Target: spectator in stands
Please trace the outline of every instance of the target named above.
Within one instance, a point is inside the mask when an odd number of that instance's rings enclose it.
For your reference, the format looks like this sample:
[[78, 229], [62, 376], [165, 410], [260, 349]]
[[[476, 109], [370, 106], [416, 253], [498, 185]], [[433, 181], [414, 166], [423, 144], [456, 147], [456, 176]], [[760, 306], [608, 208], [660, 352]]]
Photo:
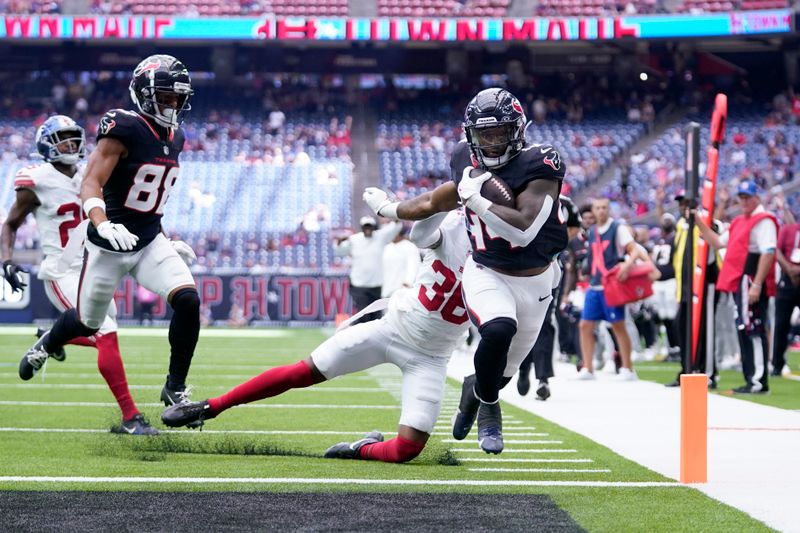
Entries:
[[800, 223], [786, 224], [779, 230], [776, 254], [777, 260], [781, 268], [781, 277], [778, 284], [775, 302], [775, 319], [773, 344], [773, 376], [781, 376], [787, 370], [785, 354], [789, 341], [791, 326], [791, 318], [795, 308], [800, 308]]
[[[335, 249], [335, 254], [340, 257], [348, 255], [352, 257], [350, 276], [350, 292], [355, 308], [362, 313], [371, 304], [381, 298], [382, 274], [382, 259], [384, 247], [392, 241], [402, 231], [402, 224], [397, 222], [387, 222], [382, 228], [378, 229], [376, 220], [370, 216], [364, 216], [359, 221], [361, 231], [345, 238], [338, 239]], [[380, 311], [363, 314], [355, 323], [364, 322], [380, 318]]]
[[382, 257], [383, 273], [383, 280], [381, 294], [381, 298], [388, 298], [397, 290], [404, 288], [412, 287], [421, 263], [420, 250], [407, 238], [408, 228], [404, 225], [393, 241], [385, 246]]
[[775, 284], [774, 267], [777, 242], [777, 219], [766, 211], [761, 203], [757, 186], [753, 180], [744, 180], [738, 185], [737, 194], [742, 213], [733, 220], [729, 229], [719, 236], [705, 224], [699, 216], [695, 218], [698, 227], [706, 241], [716, 249], [727, 248], [717, 283], [717, 290], [732, 293], [736, 305], [737, 315], [736, 320], [745, 384], [732, 390], [736, 394], [764, 394], [769, 391], [768, 376], [769, 348], [767, 334], [767, 309], [769, 297], [775, 295]]

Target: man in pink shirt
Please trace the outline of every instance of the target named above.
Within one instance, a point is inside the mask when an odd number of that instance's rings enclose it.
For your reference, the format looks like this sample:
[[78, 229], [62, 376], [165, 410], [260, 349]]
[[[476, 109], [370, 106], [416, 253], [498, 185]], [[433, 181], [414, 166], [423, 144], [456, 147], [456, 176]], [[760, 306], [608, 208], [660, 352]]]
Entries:
[[775, 304], [775, 321], [773, 345], [773, 368], [772, 375], [781, 376], [783, 367], [786, 363], [785, 354], [789, 340], [791, 326], [790, 321], [794, 308], [800, 306], [800, 223], [784, 225], [779, 231], [776, 254], [782, 273], [777, 289]]

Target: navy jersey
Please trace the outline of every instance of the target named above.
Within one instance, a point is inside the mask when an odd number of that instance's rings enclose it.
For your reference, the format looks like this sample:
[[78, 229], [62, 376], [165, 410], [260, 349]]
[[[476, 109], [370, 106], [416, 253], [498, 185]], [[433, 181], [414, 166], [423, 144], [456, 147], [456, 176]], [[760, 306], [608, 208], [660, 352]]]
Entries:
[[605, 232], [598, 235], [598, 226], [596, 225], [591, 228], [588, 235], [588, 253], [587, 260], [591, 268], [590, 279], [590, 285], [594, 287], [598, 287], [602, 286], [602, 277], [604, 272], [611, 269], [619, 262], [624, 259], [619, 254], [616, 244], [616, 236], [619, 225], [616, 221], [612, 221], [609, 227]]
[[[467, 210], [466, 224], [470, 234], [474, 261], [487, 267], [513, 271], [546, 266], [562, 251], [566, 248], [568, 237], [565, 221], [560, 218], [561, 211], [559, 201], [555, 203], [547, 220], [533, 241], [524, 247], [513, 246], [507, 241], [495, 235], [475, 213]], [[504, 180], [512, 189], [516, 195], [522, 192], [531, 181], [538, 179], [556, 179], [560, 190], [565, 173], [565, 166], [556, 150], [551, 145], [528, 145], [506, 165], [491, 171]], [[452, 178], [457, 185], [461, 179], [464, 168], [474, 166], [469, 146], [465, 141], [457, 145], [450, 162]]]
[[[139, 240], [134, 250], [139, 250], [153, 240], [161, 230], [160, 223], [169, 194], [178, 177], [179, 166], [178, 157], [183, 148], [185, 136], [181, 128], [170, 130], [154, 125], [134, 111], [116, 109], [108, 112], [102, 117], [98, 130], [97, 141], [107, 137], [119, 140], [127, 149], [127, 156], [119, 159], [103, 189], [107, 217], [111, 222], [122, 224], [132, 233], [138, 236]], [[87, 232], [88, 239], [95, 244], [107, 249], [113, 249], [109, 242], [99, 236], [91, 223]]]

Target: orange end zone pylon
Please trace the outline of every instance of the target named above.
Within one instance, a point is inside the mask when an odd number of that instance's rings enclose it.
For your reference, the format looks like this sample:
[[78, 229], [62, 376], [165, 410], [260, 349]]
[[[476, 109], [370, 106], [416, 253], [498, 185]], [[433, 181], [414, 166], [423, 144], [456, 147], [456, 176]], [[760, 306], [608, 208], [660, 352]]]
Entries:
[[707, 400], [708, 396], [707, 385], [708, 379], [705, 374], [684, 374], [680, 375], [681, 403], [680, 454], [680, 483], [707, 483]]

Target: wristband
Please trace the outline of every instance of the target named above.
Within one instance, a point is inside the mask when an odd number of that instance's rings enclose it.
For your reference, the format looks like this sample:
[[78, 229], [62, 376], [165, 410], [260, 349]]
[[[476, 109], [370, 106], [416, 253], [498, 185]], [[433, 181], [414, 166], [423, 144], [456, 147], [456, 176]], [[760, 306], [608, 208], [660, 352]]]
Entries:
[[100, 208], [105, 214], [106, 206], [104, 201], [97, 197], [92, 197], [83, 202], [83, 210], [88, 218], [90, 211], [96, 207]]
[[401, 202], [392, 202], [378, 209], [377, 214], [383, 217], [395, 220], [399, 220], [397, 212], [398, 207]]
[[473, 194], [465, 203], [466, 206], [480, 217], [484, 215], [490, 209], [493, 204], [491, 201], [477, 194]]
[[763, 286], [761, 285], [763, 284], [754, 282], [750, 284], [754, 287], [760, 288]]

